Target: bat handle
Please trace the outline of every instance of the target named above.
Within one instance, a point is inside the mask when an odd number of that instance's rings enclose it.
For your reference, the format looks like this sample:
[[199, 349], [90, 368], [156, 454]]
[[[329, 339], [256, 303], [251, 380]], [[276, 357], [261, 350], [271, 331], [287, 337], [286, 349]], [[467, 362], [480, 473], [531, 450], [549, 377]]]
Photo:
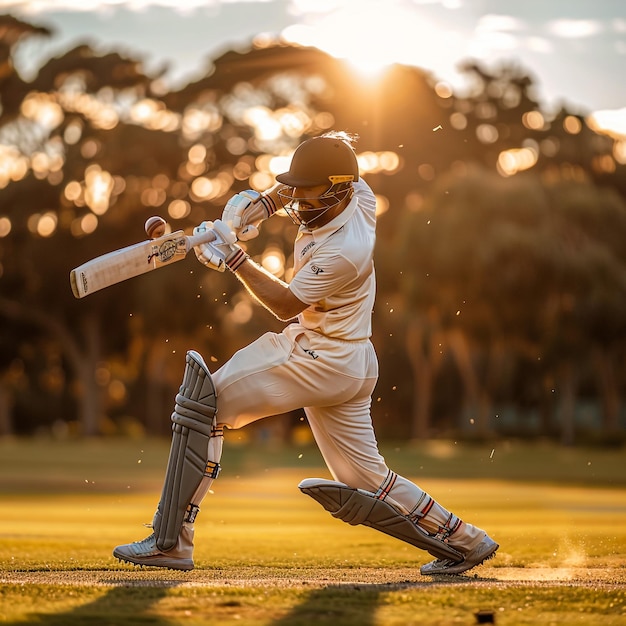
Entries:
[[189, 251], [194, 247], [202, 244], [207, 243], [216, 239], [216, 234], [212, 230], [208, 230], [204, 232], [193, 235], [186, 236], [187, 242], [187, 250]]

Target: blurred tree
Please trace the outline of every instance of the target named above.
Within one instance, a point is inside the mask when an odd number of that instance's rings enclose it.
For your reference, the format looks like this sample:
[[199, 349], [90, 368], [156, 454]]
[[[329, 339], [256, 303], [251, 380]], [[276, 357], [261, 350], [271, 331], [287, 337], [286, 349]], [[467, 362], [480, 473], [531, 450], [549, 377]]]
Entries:
[[[51, 413], [49, 418], [38, 419], [44, 423], [59, 419], [60, 410], [54, 410], [53, 398], [66, 396], [69, 389], [78, 401], [82, 431], [87, 435], [97, 434], [104, 413], [103, 396], [108, 381], [103, 365], [111, 347], [103, 348], [101, 330], [108, 323], [123, 329], [128, 310], [120, 299], [95, 298], [78, 306], [67, 289], [68, 269], [90, 257], [109, 250], [113, 239], [123, 245], [142, 238], [140, 231], [129, 237], [126, 219], [131, 212], [147, 218], [140, 197], [144, 187], [151, 187], [155, 177], [167, 170], [168, 159], [175, 175], [184, 153], [176, 138], [121, 121], [114, 105], [117, 98], [130, 106], [142, 101], [149, 79], [138, 71], [139, 63], [114, 54], [98, 57], [83, 45], [46, 65], [28, 86], [18, 78], [0, 84], [3, 112], [0, 139], [2, 146], [2, 215], [4, 234], [1, 256], [2, 280], [0, 315], [30, 328], [27, 336], [6, 355], [8, 371], [22, 371], [32, 381], [27, 390], [31, 398], [39, 397], [45, 405], [36, 410], [26, 405], [26, 412]], [[42, 367], [46, 352], [41, 347], [52, 339], [61, 349], [62, 359], [55, 361], [56, 380], [32, 374]], [[4, 398], [16, 392], [14, 377], [4, 376]], [[122, 211], [108, 211], [123, 193]], [[19, 423], [27, 429], [33, 427], [28, 415]], [[17, 96], [21, 101], [13, 107], [3, 106]], [[107, 338], [121, 343], [122, 335]], [[67, 367], [71, 375], [62, 374]], [[24, 351], [29, 344], [34, 350]]]
[[[626, 305], [626, 257], [614, 234], [626, 227], [626, 203], [616, 193], [596, 188], [592, 183], [568, 184], [546, 184], [530, 173], [509, 180], [479, 168], [462, 177], [440, 178], [422, 211], [408, 215], [400, 230], [399, 263], [414, 270], [403, 274], [402, 288], [406, 296], [408, 352], [413, 355], [415, 387], [432, 386], [432, 375], [438, 371], [443, 352], [450, 352], [459, 370], [464, 390], [462, 420], [476, 426], [471, 429], [484, 438], [492, 429], [493, 399], [511, 375], [516, 360], [534, 359], [540, 361], [558, 394], [561, 437], [564, 443], [574, 442], [574, 412], [580, 376], [590, 375], [579, 363], [594, 359], [599, 363], [598, 393], [603, 400], [606, 427], [616, 433], [619, 404], [615, 368], [623, 357]], [[430, 431], [430, 391], [426, 388], [415, 405], [413, 435], [426, 436]]]
[[0, 115], [0, 124], [17, 116], [23, 100], [26, 94], [30, 89], [30, 85], [24, 82], [15, 70], [13, 61], [16, 50], [20, 42], [32, 37], [39, 36], [49, 37], [53, 34], [50, 29], [33, 25], [17, 19], [9, 15], [0, 15], [0, 100], [1, 104]]
[[[149, 215], [160, 212], [178, 230], [218, 216], [227, 197], [244, 188], [267, 189], [301, 139], [335, 127], [357, 133], [360, 168], [378, 195], [380, 211], [376, 257], [379, 282], [374, 329], [382, 366], [375, 410], [393, 435], [407, 435], [406, 415], [413, 414], [411, 432], [419, 437], [433, 432], [432, 411], [441, 419], [436, 429], [457, 428], [486, 437], [496, 425], [492, 418], [494, 403], [543, 407], [543, 429], [553, 428], [553, 414], [560, 410], [562, 439], [571, 441], [575, 400], [597, 374], [607, 430], [620, 429], [624, 350], [621, 234], [625, 169], [614, 140], [594, 133], [581, 116], [564, 110], [551, 117], [542, 112], [533, 94], [533, 80], [515, 66], [488, 72], [468, 62], [475, 89], [458, 98], [448, 86], [420, 69], [395, 65], [375, 79], [362, 77], [346, 64], [317, 50], [276, 44], [222, 55], [201, 79], [173, 93], [164, 88], [160, 76], [144, 76], [141, 62], [112, 53], [99, 56], [84, 44], [45, 64], [30, 84], [19, 79], [10, 60], [21, 38], [51, 33], [8, 18], [0, 35], [8, 67], [0, 88], [0, 316], [5, 321], [0, 328], [0, 432], [10, 430], [13, 412], [25, 432], [77, 413], [82, 433], [113, 432], [127, 417], [140, 414], [150, 432], [163, 432], [187, 347], [199, 348], [215, 366], [265, 329], [282, 326], [257, 307], [235, 281], [188, 261], [75, 302], [66, 280], [70, 269], [87, 259], [143, 239], [142, 224]], [[279, 216], [265, 224], [260, 237], [247, 245], [252, 256], [281, 277], [289, 278], [294, 227]], [[550, 390], [559, 388], [558, 407]]]

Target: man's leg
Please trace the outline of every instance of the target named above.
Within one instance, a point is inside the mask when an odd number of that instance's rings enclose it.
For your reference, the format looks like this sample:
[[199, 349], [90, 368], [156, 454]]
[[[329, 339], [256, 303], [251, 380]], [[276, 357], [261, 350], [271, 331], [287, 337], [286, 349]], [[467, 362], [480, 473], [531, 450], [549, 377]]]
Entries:
[[[153, 521], [154, 532], [144, 540], [116, 547], [113, 553], [119, 559], [140, 565], [185, 569], [193, 569], [193, 523], [201, 502], [217, 475], [222, 452], [223, 428], [238, 428], [264, 417], [295, 410], [313, 398], [319, 397], [319, 388], [313, 376], [307, 388], [302, 382], [308, 378], [305, 370], [312, 360], [302, 351], [294, 353], [292, 341], [282, 334], [268, 333], [239, 351], [212, 375], [198, 353], [188, 352], [186, 369], [172, 418], [173, 434], [167, 471], [161, 499]], [[219, 395], [220, 414], [216, 416], [216, 399]]]
[[[387, 524], [384, 533], [399, 525], [403, 540], [421, 541], [422, 537], [414, 533], [429, 534], [428, 546], [439, 545], [441, 550], [433, 554], [439, 558], [454, 557], [454, 564], [463, 559], [465, 569], [473, 561], [465, 556], [478, 549], [486, 534], [480, 529], [459, 520], [412, 482], [391, 472], [379, 452], [370, 417], [371, 396], [377, 380], [376, 358], [371, 344], [364, 342], [350, 348], [353, 371], [348, 376], [340, 373], [341, 360], [338, 356], [331, 364], [327, 354], [328, 344], [333, 342], [315, 337], [317, 344], [308, 344], [308, 337], [299, 336], [293, 344], [285, 334], [268, 333], [234, 355], [214, 376], [220, 400], [220, 422], [231, 428], [238, 428], [265, 416], [323, 404], [332, 408], [306, 409], [313, 434], [333, 477], [353, 489], [357, 488], [379, 495], [384, 503], [393, 507], [399, 517]], [[406, 521], [414, 528], [408, 529]], [[447, 545], [455, 551], [446, 550]]]
[[317, 444], [336, 482], [310, 479], [300, 484], [303, 492], [313, 497], [335, 516], [351, 524], [364, 524], [408, 542], [428, 551], [436, 560], [422, 567], [421, 574], [457, 574], [476, 566], [494, 554], [498, 547], [482, 529], [462, 521], [414, 483], [390, 470], [379, 452], [370, 417], [370, 392], [365, 385], [361, 397], [337, 407], [309, 408], [306, 412]]
[[144, 540], [116, 547], [113, 553], [115, 557], [134, 564], [188, 570], [193, 568], [193, 545], [194, 523], [201, 502], [219, 472], [223, 438], [222, 429], [217, 425], [216, 412], [216, 394], [209, 370], [198, 352], [190, 351], [187, 355], [184, 375], [172, 417], [172, 440], [162, 495], [153, 520], [153, 533]]

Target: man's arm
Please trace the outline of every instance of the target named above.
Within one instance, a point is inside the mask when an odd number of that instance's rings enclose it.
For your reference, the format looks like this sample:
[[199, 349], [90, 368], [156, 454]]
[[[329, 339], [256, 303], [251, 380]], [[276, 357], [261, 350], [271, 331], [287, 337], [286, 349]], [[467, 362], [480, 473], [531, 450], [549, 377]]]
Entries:
[[229, 268], [244, 285], [252, 296], [262, 305], [279, 319], [284, 321], [292, 319], [309, 306], [294, 295], [287, 284], [250, 259], [238, 244], [235, 234], [228, 225], [220, 220], [213, 222], [204, 222], [194, 229], [194, 234], [204, 233], [208, 230], [212, 230], [216, 236], [212, 240], [194, 247], [194, 251], [198, 259], [203, 265], [219, 271], [224, 271], [225, 267]]
[[263, 306], [271, 312], [274, 316], [283, 321], [287, 321], [294, 318], [309, 306], [297, 298], [290, 290], [288, 284], [273, 275], [255, 262], [248, 258], [239, 267], [235, 273], [236, 277], [242, 282], [250, 294]]

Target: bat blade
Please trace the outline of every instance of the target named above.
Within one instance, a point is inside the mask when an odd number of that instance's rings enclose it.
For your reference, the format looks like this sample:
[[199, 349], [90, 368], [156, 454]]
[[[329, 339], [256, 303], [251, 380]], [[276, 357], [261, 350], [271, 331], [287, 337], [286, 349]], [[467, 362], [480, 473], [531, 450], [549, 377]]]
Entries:
[[180, 230], [152, 240], [141, 242], [97, 257], [73, 269], [70, 273], [70, 284], [75, 298], [82, 298], [102, 289], [184, 259], [192, 247], [212, 240], [216, 237], [212, 231], [192, 236], [185, 235], [184, 231]]

